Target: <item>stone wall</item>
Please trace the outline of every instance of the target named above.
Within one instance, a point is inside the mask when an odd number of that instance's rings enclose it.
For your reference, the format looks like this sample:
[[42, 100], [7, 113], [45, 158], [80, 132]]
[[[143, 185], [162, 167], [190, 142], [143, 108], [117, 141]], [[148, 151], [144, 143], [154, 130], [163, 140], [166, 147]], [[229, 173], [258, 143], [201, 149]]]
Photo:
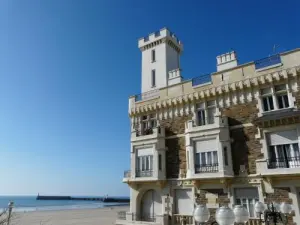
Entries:
[[193, 118], [192, 117], [191, 115], [187, 116], [183, 116], [177, 117], [173, 119], [164, 119], [160, 120], [160, 125], [165, 128], [166, 136], [171, 136], [179, 134], [184, 134], [185, 132], [185, 122]]
[[[274, 193], [266, 193], [266, 195], [264, 201], [267, 204], [269, 204], [273, 202], [279, 203], [284, 202], [288, 203], [293, 205], [293, 202], [291, 198], [289, 198], [289, 194], [291, 191], [289, 187], [274, 187]], [[292, 214], [288, 216], [288, 224], [290, 225], [294, 224], [293, 220], [294, 212], [292, 212]], [[297, 222], [299, 221], [294, 221]]]
[[[179, 175], [180, 169], [184, 174], [186, 170], [186, 150], [185, 137], [178, 137], [174, 136], [176, 137], [168, 138], [166, 140], [166, 146], [168, 150], [167, 149], [166, 156], [166, 174], [167, 178], [179, 178], [180, 173]], [[165, 128], [166, 136], [167, 137], [185, 133], [185, 122], [192, 118], [191, 114], [190, 116], [183, 116], [172, 119], [164, 119], [160, 121], [160, 125]]]
[[[232, 140], [231, 148], [234, 174], [239, 176], [240, 172], [240, 166], [245, 164], [246, 171], [241, 171], [250, 174], [256, 174], [256, 165], [255, 160], [263, 157], [261, 151], [262, 145], [261, 147], [260, 141], [255, 139], [255, 135], [257, 132], [257, 128], [254, 126], [244, 126], [246, 127], [237, 128], [230, 131], [230, 135]], [[228, 116], [229, 125], [232, 126], [253, 123], [251, 122], [257, 118], [258, 111], [257, 104], [257, 100], [243, 104], [237, 105], [227, 108], [221, 109], [221, 116]]]
[[222, 117], [223, 116], [227, 116], [229, 119], [229, 125], [232, 126], [248, 123], [251, 123], [255, 118], [256, 120], [259, 111], [257, 107], [256, 108], [257, 102], [257, 100], [254, 100], [254, 101], [243, 104], [235, 105], [228, 108], [226, 108], [220, 109]]
[[261, 151], [262, 146], [259, 140], [254, 137], [257, 132], [257, 128], [255, 126], [251, 126], [242, 128], [234, 129], [230, 131], [230, 135], [232, 140], [231, 147], [232, 155], [233, 169], [235, 175], [239, 175], [241, 171], [240, 170], [240, 165], [245, 165], [246, 171], [248, 174], [256, 174], [256, 160], [263, 158], [263, 154]]
[[166, 139], [166, 146], [168, 150], [166, 152], [166, 174], [167, 178], [179, 178], [179, 175], [180, 169], [185, 172], [186, 168], [186, 155], [185, 138], [183, 137], [178, 137], [180, 138], [176, 138]]
[[[224, 193], [223, 189], [213, 189], [205, 190], [201, 189], [199, 194], [196, 195], [196, 203], [199, 204], [207, 204], [208, 202], [208, 200], [206, 196], [207, 193], [212, 193], [216, 195], [217, 195], [217, 199], [216, 204], [218, 204], [218, 208], [222, 206], [226, 206], [229, 205], [230, 201], [230, 200], [227, 193]], [[214, 208], [209, 208], [210, 214], [211, 216], [209, 221], [208, 222], [210, 223], [214, 221], [215, 221], [215, 215], [216, 209]]]

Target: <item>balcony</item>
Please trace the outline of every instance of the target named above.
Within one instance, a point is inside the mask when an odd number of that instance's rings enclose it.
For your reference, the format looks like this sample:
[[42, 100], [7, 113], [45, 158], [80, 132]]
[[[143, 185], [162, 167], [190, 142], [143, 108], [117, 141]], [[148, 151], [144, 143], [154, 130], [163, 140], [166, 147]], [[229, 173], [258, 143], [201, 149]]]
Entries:
[[255, 66], [256, 71], [257, 70], [260, 70], [272, 67], [275, 67], [281, 65], [281, 58], [279, 54], [278, 55], [274, 55], [269, 57], [258, 60], [254, 62]]
[[212, 124], [216, 123], [215, 122], [215, 118], [213, 115], [212, 117], [208, 117], [198, 120], [198, 124], [196, 125], [201, 126]]
[[209, 164], [195, 165], [195, 173], [214, 173], [219, 171], [219, 164], [217, 163], [212, 163], [214, 164]]
[[299, 173], [300, 163], [300, 157], [283, 157], [283, 158], [263, 159], [256, 160], [257, 168], [257, 172], [262, 174], [263, 175], [272, 175], [276, 176], [281, 175], [298, 174]]
[[164, 137], [165, 135], [165, 129], [158, 126], [158, 127], [143, 129], [136, 129], [132, 131], [131, 136], [131, 141], [144, 141], [150, 139], [155, 139], [160, 137]]
[[137, 170], [136, 173], [136, 177], [152, 177], [153, 175], [153, 170], [142, 170], [144, 171], [140, 170]]
[[268, 169], [285, 168], [295, 168], [300, 167], [300, 157], [283, 157], [285, 158], [268, 159], [267, 163], [268, 165]]
[[151, 100], [149, 99], [158, 98], [159, 96], [159, 89], [154, 89], [156, 90], [153, 90], [146, 92], [136, 95], [135, 96], [135, 102], [142, 101]]
[[131, 170], [128, 170], [124, 171], [124, 178], [130, 178], [131, 176]]
[[204, 75], [203, 75], [196, 77], [192, 79], [192, 84], [193, 88], [195, 86], [206, 84], [211, 82], [211, 78], [210, 74], [206, 74]]
[[202, 132], [215, 129], [216, 130], [226, 128], [224, 129], [228, 129], [228, 121], [227, 117], [223, 117], [216, 116], [212, 117], [206, 117], [205, 119], [197, 121], [199, 122], [197, 123], [193, 120], [188, 121], [186, 125], [186, 133]]

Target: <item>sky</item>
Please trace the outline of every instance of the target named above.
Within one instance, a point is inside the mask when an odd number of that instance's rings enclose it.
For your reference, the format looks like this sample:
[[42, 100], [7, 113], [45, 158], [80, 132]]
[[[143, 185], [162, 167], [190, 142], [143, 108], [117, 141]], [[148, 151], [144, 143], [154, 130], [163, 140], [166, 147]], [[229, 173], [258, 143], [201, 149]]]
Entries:
[[29, 195], [44, 194], [125, 196], [129, 194], [128, 186], [122, 183], [123, 171], [130, 168], [130, 131], [128, 113], [128, 96], [140, 93], [141, 73], [141, 53], [137, 46], [137, 39], [166, 26], [184, 43], [184, 52], [181, 58], [182, 73], [185, 79], [216, 71], [216, 56], [229, 51], [236, 50], [240, 64], [262, 58], [273, 53], [273, 46], [277, 45], [277, 51], [281, 52], [300, 47], [299, 12], [300, 2], [295, 0], [283, 1], [211, 1], [207, 0], [179, 1], [95, 0], [0, 0], [0, 174], [1, 180], [0, 195]]

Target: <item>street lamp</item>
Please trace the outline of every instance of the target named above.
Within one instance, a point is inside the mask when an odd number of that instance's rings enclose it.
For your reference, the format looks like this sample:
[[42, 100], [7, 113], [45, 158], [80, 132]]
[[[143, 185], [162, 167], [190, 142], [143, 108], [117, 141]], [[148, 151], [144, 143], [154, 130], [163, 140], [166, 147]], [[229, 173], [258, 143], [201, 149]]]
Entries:
[[[278, 223], [288, 224], [287, 216], [292, 212], [292, 206], [289, 204], [284, 202], [280, 204], [280, 205], [276, 203], [272, 203], [267, 205], [267, 208], [265, 208], [265, 205], [261, 202], [257, 202], [254, 207], [255, 211], [259, 214], [259, 218], [261, 222], [273, 223], [275, 225]], [[264, 219], [262, 219], [262, 214], [264, 214]]]
[[[240, 205], [236, 205], [233, 210], [227, 206], [223, 206], [218, 209], [217, 209], [215, 217], [217, 221], [215, 221], [210, 224], [229, 225], [233, 225], [234, 223], [238, 223], [238, 224], [247, 222], [249, 218], [249, 214], [247, 210], [242, 206]], [[195, 209], [193, 214], [195, 222], [199, 223], [200, 224], [204, 224], [209, 220], [210, 216], [210, 214], [208, 208], [204, 205], [197, 205]]]

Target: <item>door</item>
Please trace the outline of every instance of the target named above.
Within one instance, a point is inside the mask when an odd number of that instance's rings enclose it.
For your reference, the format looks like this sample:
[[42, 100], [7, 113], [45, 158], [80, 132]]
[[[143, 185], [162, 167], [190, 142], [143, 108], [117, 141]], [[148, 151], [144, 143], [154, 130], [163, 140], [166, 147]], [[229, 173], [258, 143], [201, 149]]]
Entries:
[[154, 190], [147, 190], [149, 191], [145, 192], [142, 198], [141, 203], [141, 221], [147, 221], [154, 222], [155, 220], [155, 215], [161, 215], [162, 213], [162, 202], [160, 193]]

